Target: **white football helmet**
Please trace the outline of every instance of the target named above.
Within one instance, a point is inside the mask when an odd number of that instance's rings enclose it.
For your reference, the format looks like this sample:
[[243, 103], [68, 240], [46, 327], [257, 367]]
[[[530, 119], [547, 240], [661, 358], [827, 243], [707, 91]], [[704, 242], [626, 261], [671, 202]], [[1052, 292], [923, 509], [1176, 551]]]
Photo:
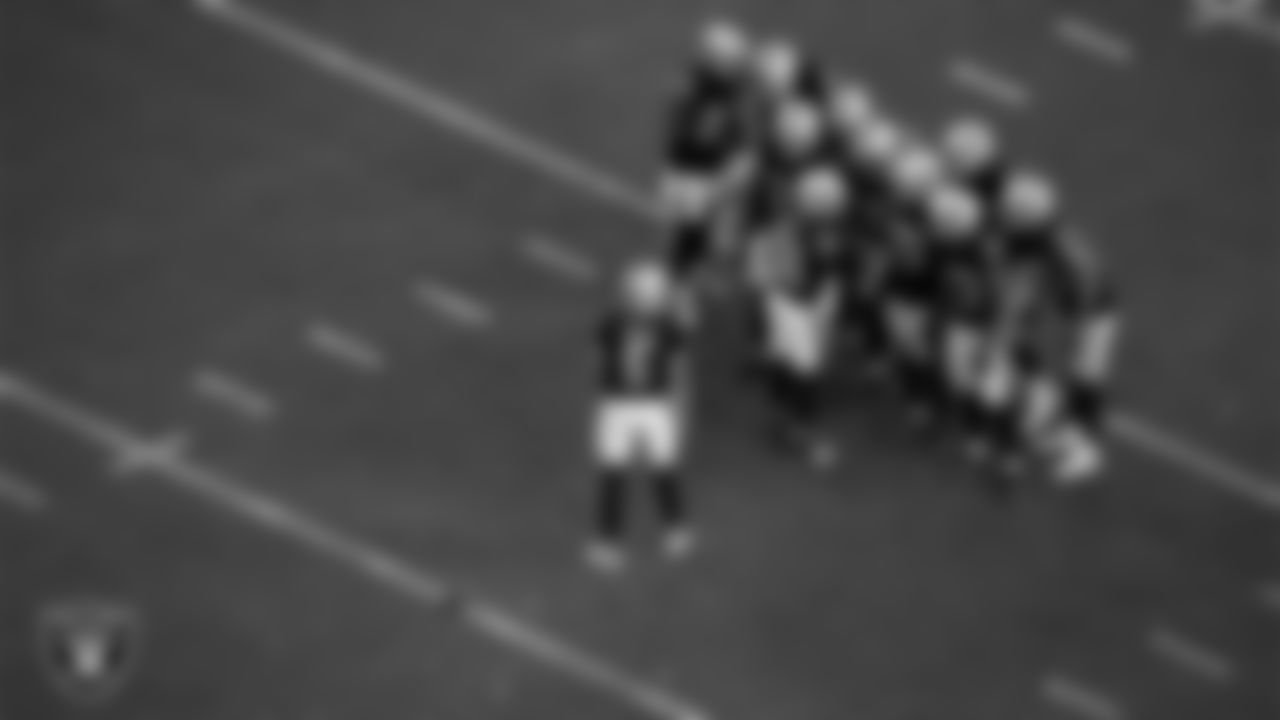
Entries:
[[890, 178], [896, 190], [905, 195], [918, 198], [924, 196], [946, 180], [946, 170], [939, 155], [927, 147], [919, 144], [909, 144], [892, 161], [890, 168]]
[[961, 172], [970, 172], [988, 165], [995, 161], [1000, 152], [1000, 142], [997, 132], [991, 124], [984, 120], [975, 116], [966, 116], [954, 120], [944, 129], [940, 142], [941, 150], [947, 163]]
[[813, 148], [820, 142], [822, 135], [822, 116], [813, 106], [806, 102], [794, 99], [777, 108], [775, 130], [778, 141], [783, 148], [793, 152], [803, 152]]
[[845, 209], [851, 198], [847, 184], [838, 172], [829, 168], [820, 168], [809, 171], [800, 179], [796, 189], [796, 203], [809, 217], [831, 217]]
[[969, 235], [980, 229], [983, 219], [982, 204], [973, 193], [956, 184], [944, 183], [930, 191], [926, 201], [926, 206], [930, 224], [937, 233], [947, 239], [958, 239]]
[[1060, 201], [1057, 190], [1052, 182], [1042, 174], [1023, 170], [1011, 176], [1002, 194], [1001, 201], [1002, 212], [1010, 220], [1017, 223], [1033, 224], [1051, 221], [1059, 212]]
[[835, 88], [830, 110], [833, 118], [843, 129], [852, 130], [866, 126], [876, 117], [876, 109], [874, 99], [870, 91], [860, 83], [849, 81], [843, 81]]
[[745, 66], [749, 62], [751, 53], [751, 41], [741, 26], [726, 18], [716, 18], [707, 22], [702, 29], [699, 43], [702, 56], [712, 64], [718, 67], [736, 68]]
[[798, 81], [803, 64], [801, 54], [795, 45], [785, 40], [773, 39], [761, 45], [756, 56], [756, 69], [760, 82], [768, 92], [778, 95], [790, 94]]
[[633, 263], [626, 268], [622, 278], [623, 285], [622, 290], [624, 302], [633, 309], [644, 312], [653, 312], [665, 309], [673, 293], [674, 284], [669, 274], [663, 265], [651, 260], [641, 260]]
[[878, 168], [888, 168], [904, 147], [906, 138], [894, 124], [882, 119], [869, 121], [856, 135], [856, 152], [863, 162]]

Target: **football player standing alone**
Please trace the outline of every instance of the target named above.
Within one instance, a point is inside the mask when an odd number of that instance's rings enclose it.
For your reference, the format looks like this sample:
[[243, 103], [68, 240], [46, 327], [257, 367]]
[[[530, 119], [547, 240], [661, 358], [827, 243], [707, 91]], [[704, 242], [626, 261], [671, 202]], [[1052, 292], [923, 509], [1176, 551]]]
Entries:
[[663, 550], [670, 559], [682, 559], [694, 549], [694, 536], [687, 523], [687, 505], [681, 476], [688, 401], [688, 328], [678, 310], [673, 279], [661, 263], [639, 262], [625, 272], [620, 303], [608, 312], [598, 328], [599, 392], [593, 429], [594, 453], [599, 472], [596, 490], [596, 535], [586, 550], [589, 565], [600, 572], [615, 573], [624, 568], [626, 559], [621, 544], [625, 528], [629, 495], [634, 483], [648, 481], [663, 525]]

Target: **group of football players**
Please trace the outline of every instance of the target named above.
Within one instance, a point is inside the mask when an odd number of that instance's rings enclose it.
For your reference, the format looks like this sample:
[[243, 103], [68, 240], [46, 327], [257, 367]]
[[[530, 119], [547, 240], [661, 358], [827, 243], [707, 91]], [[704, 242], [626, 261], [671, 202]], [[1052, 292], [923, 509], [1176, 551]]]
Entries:
[[666, 550], [678, 558], [693, 548], [678, 477], [689, 371], [682, 349], [710, 304], [744, 309], [758, 351], [752, 363], [778, 420], [779, 437], [817, 467], [832, 467], [839, 458], [823, 421], [832, 374], [849, 369], [886, 382], [900, 394], [912, 422], [952, 433], [1000, 495], [1037, 466], [1064, 484], [1095, 478], [1104, 465], [1107, 387], [1120, 326], [1115, 288], [1087, 240], [1063, 219], [1059, 191], [1045, 174], [1011, 157], [995, 128], [977, 116], [954, 119], [935, 139], [906, 127], [860, 82], [836, 76], [786, 40], [754, 38], [734, 23], [714, 20], [703, 28], [693, 69], [670, 118], [660, 204], [669, 252], [659, 261], [638, 261], [624, 276], [624, 301], [602, 329], [606, 395], [597, 425], [597, 452], [604, 468], [599, 507], [600, 533], [588, 556], [597, 567], [618, 568], [625, 477], [640, 468], [655, 476], [656, 499], [667, 525]]

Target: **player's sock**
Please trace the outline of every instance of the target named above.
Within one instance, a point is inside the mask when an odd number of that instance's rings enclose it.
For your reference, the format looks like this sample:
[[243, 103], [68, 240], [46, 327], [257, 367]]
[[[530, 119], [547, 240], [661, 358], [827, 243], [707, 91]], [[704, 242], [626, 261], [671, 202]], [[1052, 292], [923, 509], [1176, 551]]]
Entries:
[[608, 470], [601, 473], [598, 479], [597, 512], [597, 533], [600, 540], [606, 543], [617, 545], [622, 535], [625, 516], [626, 491], [625, 480], [621, 472]]
[[664, 527], [670, 530], [683, 527], [687, 519], [687, 505], [682, 482], [678, 474], [674, 470], [657, 473], [654, 479], [654, 486], [655, 498], [660, 520]]

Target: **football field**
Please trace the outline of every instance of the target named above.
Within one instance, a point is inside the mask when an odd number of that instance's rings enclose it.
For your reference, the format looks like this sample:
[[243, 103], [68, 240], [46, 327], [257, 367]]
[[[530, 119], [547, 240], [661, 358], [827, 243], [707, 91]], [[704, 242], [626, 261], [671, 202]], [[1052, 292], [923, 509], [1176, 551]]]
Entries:
[[[1238, 2], [987, 0], [0, 0], [0, 249], [0, 719], [223, 720], [991, 720], [1276, 720], [1280, 712], [1280, 20]], [[649, 554], [643, 527], [633, 570], [615, 581], [589, 575], [580, 562], [592, 477], [584, 442], [592, 383], [589, 333], [616, 267], [659, 242], [650, 203], [665, 107], [686, 65], [695, 27], [714, 10], [801, 41], [835, 67], [865, 80], [912, 124], [929, 128], [961, 109], [990, 115], [1023, 155], [1062, 179], [1072, 212], [1117, 269], [1127, 312], [1114, 462], [1102, 493], [1077, 497], [1031, 482], [1009, 506], [990, 502], [953, 447], [912, 435], [885, 393], [852, 388], [836, 420], [845, 462], [828, 476], [807, 472], [760, 441], [761, 405], [741, 375], [741, 338], [715, 320], [701, 346], [692, 489], [704, 546], [688, 564], [672, 566]], [[87, 595], [117, 598], [144, 618], [140, 660], [118, 698], [96, 711], [75, 710], [46, 681], [35, 619], [50, 602]]]

